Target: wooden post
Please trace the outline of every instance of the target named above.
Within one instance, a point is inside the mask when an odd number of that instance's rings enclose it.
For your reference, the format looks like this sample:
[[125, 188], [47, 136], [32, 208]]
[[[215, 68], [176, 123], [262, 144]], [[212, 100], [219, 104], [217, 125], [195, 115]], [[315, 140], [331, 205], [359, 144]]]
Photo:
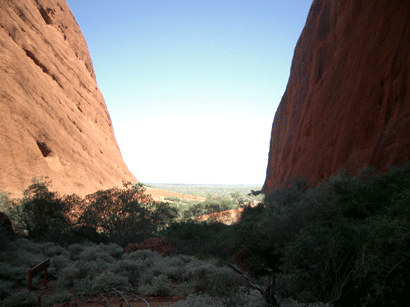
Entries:
[[38, 275], [43, 271], [44, 271], [43, 284], [44, 287], [47, 286], [47, 269], [50, 264], [50, 259], [48, 258], [43, 262], [39, 264], [35, 267], [31, 269], [29, 269], [28, 274], [28, 290], [31, 291], [32, 285], [32, 278]]

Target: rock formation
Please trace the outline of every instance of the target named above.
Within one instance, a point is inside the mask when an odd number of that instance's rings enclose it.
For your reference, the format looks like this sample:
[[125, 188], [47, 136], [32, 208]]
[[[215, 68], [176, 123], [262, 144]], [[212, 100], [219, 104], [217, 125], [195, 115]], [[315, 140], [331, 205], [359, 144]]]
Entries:
[[33, 176], [48, 176], [52, 181], [51, 189], [64, 193], [75, 193], [82, 195], [98, 190], [121, 185], [122, 181], [136, 181], [124, 163], [114, 136], [111, 120], [102, 95], [98, 87], [92, 63], [84, 37], [69, 8], [64, 0], [5, 0], [0, 2], [0, 155], [0, 191], [7, 191], [19, 194], [29, 183]]
[[289, 180], [298, 175], [305, 177], [315, 184], [343, 169], [353, 174], [365, 165], [372, 165], [381, 171], [387, 171], [387, 167], [392, 164], [401, 164], [410, 160], [410, 2], [398, 0], [368, 0], [362, 1], [340, 0], [314, 0], [304, 28], [296, 46], [289, 79], [287, 87], [274, 118], [266, 180], [262, 191], [266, 193], [286, 184]]
[[[150, 250], [158, 252], [160, 255], [165, 256], [169, 256], [173, 255], [177, 253], [177, 249], [171, 242], [161, 238], [148, 238], [140, 244], [138, 245], [136, 249], [139, 250]], [[130, 246], [128, 246], [128, 250], [130, 250], [133, 248]]]
[[0, 212], [0, 236], [4, 236], [8, 238], [9, 239], [14, 239], [15, 235], [13, 228], [12, 223], [8, 216], [3, 212]]

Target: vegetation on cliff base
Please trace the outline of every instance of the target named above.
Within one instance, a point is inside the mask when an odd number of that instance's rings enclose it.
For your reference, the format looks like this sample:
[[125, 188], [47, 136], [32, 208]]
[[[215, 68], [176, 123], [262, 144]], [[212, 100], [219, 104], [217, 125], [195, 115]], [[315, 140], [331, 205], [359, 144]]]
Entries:
[[[406, 292], [410, 290], [406, 277], [410, 267], [410, 164], [392, 168], [388, 173], [378, 174], [371, 168], [366, 168], [353, 177], [343, 171], [314, 187], [298, 177], [287, 186], [266, 195], [262, 203], [255, 207], [246, 206], [239, 222], [230, 226], [212, 222], [196, 222], [188, 217], [181, 219], [181, 211], [172, 203], [155, 204], [143, 196], [141, 186], [126, 184], [121, 188], [100, 191], [83, 199], [74, 195], [62, 197], [48, 190], [49, 182], [40, 180], [34, 181], [25, 192], [22, 200], [10, 200], [3, 192], [1, 201], [12, 221], [18, 235], [41, 243], [35, 243], [22, 238], [13, 240], [2, 237], [3, 251], [0, 255], [0, 297], [5, 298], [11, 290], [22, 285], [29, 266], [42, 261], [39, 253], [23, 251], [25, 246], [32, 251], [40, 248], [44, 252], [49, 245], [53, 259], [51, 274], [61, 289], [72, 286], [82, 289], [93, 284], [100, 285], [121, 283], [122, 287], [162, 295], [177, 293], [188, 295], [198, 290], [195, 278], [206, 281], [200, 288], [209, 296], [190, 296], [186, 302], [201, 301], [204, 306], [234, 306], [238, 301], [229, 302], [229, 298], [240, 297], [244, 303], [247, 282], [224, 264], [228, 261], [235, 264], [262, 288], [269, 282], [280, 304], [284, 306], [290, 301], [281, 298], [291, 298], [302, 303], [326, 302], [344, 306], [406, 306]], [[153, 236], [162, 237], [174, 243], [185, 256], [159, 258], [153, 256], [150, 266], [156, 267], [151, 273], [142, 273], [141, 263], [130, 254], [121, 256], [123, 246], [128, 243], [134, 243]], [[183, 264], [193, 266], [191, 255], [203, 261], [200, 266], [209, 267], [208, 261], [218, 268], [207, 275], [208, 269], [187, 274]], [[253, 291], [249, 301], [261, 295]], [[179, 284], [178, 291], [169, 285]], [[216, 302], [212, 297], [224, 297]], [[112, 245], [94, 245], [103, 242]], [[228, 280], [237, 282], [224, 284]]]

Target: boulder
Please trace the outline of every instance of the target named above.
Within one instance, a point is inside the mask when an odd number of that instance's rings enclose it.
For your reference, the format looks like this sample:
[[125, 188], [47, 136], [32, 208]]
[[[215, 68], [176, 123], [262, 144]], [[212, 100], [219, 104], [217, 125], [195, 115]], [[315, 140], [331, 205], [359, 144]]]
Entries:
[[121, 185], [122, 181], [137, 181], [123, 161], [114, 134], [111, 120], [103, 97], [98, 87], [95, 74], [87, 45], [80, 28], [64, 0], [10, 0], [0, 2], [0, 155], [0, 191], [8, 191], [20, 196], [23, 189], [29, 185], [32, 177], [47, 176], [52, 180], [52, 189], [64, 193], [76, 193], [81, 196], [99, 190]]
[[8, 216], [5, 213], [1, 212], [0, 213], [0, 234], [1, 236], [5, 235], [6, 236], [10, 239], [14, 239], [15, 235], [12, 225], [12, 223]]
[[410, 1], [392, 0], [370, 0], [360, 1], [338, 0], [314, 0], [307, 18], [305, 26], [295, 48], [289, 80], [286, 89], [274, 118], [266, 178], [262, 191], [267, 193], [286, 184], [289, 180], [298, 175], [310, 180], [313, 185], [343, 169], [352, 174], [367, 165], [371, 165], [381, 172], [387, 171], [389, 165], [400, 165], [410, 160]]
[[129, 243], [124, 249], [123, 253], [125, 254], [126, 253], [130, 253], [137, 250], [137, 245], [133, 243]]
[[175, 254], [176, 254], [177, 250], [175, 246], [170, 242], [164, 239], [160, 238], [150, 238], [148, 239], [147, 239], [137, 246], [137, 250], [149, 250], [156, 251], [163, 256], [169, 256]]

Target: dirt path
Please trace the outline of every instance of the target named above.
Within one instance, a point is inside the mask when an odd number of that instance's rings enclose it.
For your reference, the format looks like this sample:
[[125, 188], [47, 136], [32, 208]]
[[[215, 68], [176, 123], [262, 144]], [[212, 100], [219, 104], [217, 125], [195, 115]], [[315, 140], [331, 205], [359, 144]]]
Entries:
[[[124, 294], [125, 299], [118, 294], [111, 293], [113, 294], [107, 294], [92, 296], [93, 297], [87, 296], [74, 295], [74, 299], [69, 302], [46, 306], [53, 307], [69, 307], [73, 306], [82, 307], [86, 306], [91, 307], [103, 306], [120, 307], [126, 307], [128, 302], [130, 307], [147, 307], [146, 300], [150, 307], [169, 306], [180, 300], [185, 299], [184, 297], [179, 297], [175, 296], [169, 297], [155, 297], [140, 295]], [[46, 302], [49, 296], [55, 293], [55, 282], [52, 282], [51, 285], [46, 287], [46, 289], [42, 288], [42, 290], [34, 290], [37, 296], [41, 295], [41, 301], [42, 305]], [[75, 294], [75, 291], [70, 292]]]
[[[54, 307], [84, 306], [91, 307], [104, 306], [108, 306], [107, 301], [100, 296], [91, 298], [85, 299], [78, 298], [74, 300], [69, 303], [65, 303], [52, 306]], [[150, 307], [169, 306], [184, 298], [173, 297], [165, 298], [143, 297], [148, 303]], [[111, 307], [126, 307], [127, 305], [124, 299], [119, 297], [116, 295], [106, 295], [105, 297], [108, 301]], [[147, 304], [143, 300], [130, 296], [126, 296], [127, 301], [130, 307], [147, 307]]]

